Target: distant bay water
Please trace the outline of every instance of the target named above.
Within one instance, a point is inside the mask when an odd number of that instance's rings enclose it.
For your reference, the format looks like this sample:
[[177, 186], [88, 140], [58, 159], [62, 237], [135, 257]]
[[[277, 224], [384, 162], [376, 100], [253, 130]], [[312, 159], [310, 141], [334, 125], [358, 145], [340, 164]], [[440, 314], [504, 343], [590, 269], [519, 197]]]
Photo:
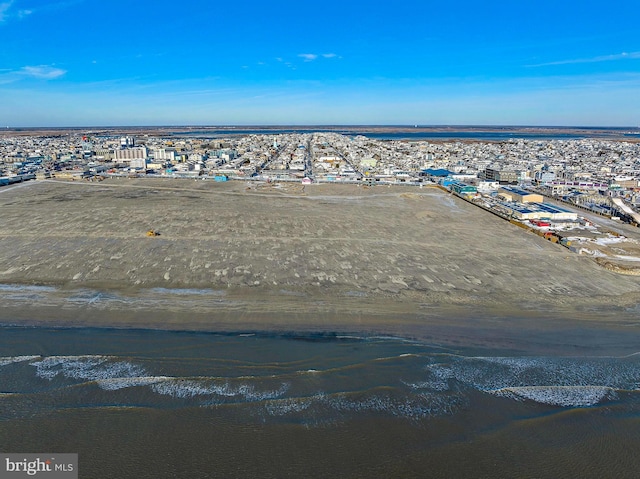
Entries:
[[221, 128], [182, 130], [170, 131], [171, 136], [206, 138], [212, 138], [230, 136], [267, 135], [329, 133], [336, 133], [353, 137], [359, 135], [378, 140], [398, 140], [421, 141], [435, 140], [439, 141], [450, 140], [481, 141], [505, 141], [521, 139], [528, 140], [571, 140], [592, 138], [621, 139], [640, 139], [640, 130], [625, 128], [562, 128], [516, 129], [512, 128], [479, 130], [453, 129], [442, 130], [438, 129], [407, 128], [373, 129], [360, 128], [356, 129], [344, 128], [310, 129], [300, 128], [263, 128], [245, 129], [243, 128]]

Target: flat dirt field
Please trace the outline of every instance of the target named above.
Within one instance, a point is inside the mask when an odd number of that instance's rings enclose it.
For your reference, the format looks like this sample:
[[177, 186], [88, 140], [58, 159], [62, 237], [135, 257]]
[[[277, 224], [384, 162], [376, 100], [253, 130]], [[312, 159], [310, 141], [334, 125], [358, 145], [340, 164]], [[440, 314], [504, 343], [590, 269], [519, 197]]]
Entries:
[[[620, 275], [606, 270], [590, 259], [542, 239], [435, 188], [338, 185], [260, 184], [255, 183], [111, 178], [101, 182], [38, 181], [0, 189], [0, 322], [212, 330], [293, 330], [368, 331], [428, 338], [440, 327], [452, 329], [451, 317], [467, 326], [482, 317], [489, 329], [493, 320], [499, 332], [508, 318], [532, 318], [539, 324], [562, 317], [566, 325], [594, 321], [635, 328], [640, 310], [640, 277]], [[149, 229], [158, 231], [160, 236], [146, 237]]]

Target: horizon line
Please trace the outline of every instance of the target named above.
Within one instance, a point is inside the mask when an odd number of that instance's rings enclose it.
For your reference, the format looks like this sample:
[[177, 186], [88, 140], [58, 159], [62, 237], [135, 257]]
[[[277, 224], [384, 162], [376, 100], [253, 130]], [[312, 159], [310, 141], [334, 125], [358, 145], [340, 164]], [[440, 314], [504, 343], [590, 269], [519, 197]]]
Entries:
[[491, 124], [411, 124], [406, 124], [182, 124], [134, 125], [77, 125], [55, 126], [10, 126], [0, 127], [0, 131], [25, 130], [45, 130], [66, 129], [70, 130], [83, 129], [146, 129], [179, 128], [192, 129], [196, 128], [213, 129], [283, 129], [344, 128], [395, 128], [418, 129], [449, 128], [459, 128], [524, 129], [587, 129], [591, 130], [598, 129], [606, 130], [621, 129], [627, 129], [640, 130], [640, 126], [613, 125], [609, 126], [603, 125], [594, 126], [580, 125], [547, 125]]

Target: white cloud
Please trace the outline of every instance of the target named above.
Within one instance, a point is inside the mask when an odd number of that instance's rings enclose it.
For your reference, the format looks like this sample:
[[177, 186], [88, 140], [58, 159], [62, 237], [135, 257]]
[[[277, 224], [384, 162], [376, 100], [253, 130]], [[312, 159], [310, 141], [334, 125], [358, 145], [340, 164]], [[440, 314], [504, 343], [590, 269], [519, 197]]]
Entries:
[[20, 69], [18, 73], [22, 75], [39, 79], [54, 79], [58, 78], [62, 76], [66, 73], [66, 70], [61, 69], [50, 66], [44, 65], [38, 66], [26, 66]]
[[0, 24], [5, 23], [11, 19], [16, 19], [21, 20], [35, 13], [50, 12], [70, 8], [83, 2], [86, 0], [69, 0], [56, 3], [50, 3], [47, 5], [42, 5], [35, 9], [29, 8], [10, 12], [11, 9], [15, 2], [15, 0], [10, 0], [8, 1], [0, 2]]
[[542, 63], [538, 64], [528, 65], [530, 67], [538, 67], [570, 64], [593, 63], [631, 59], [640, 59], [640, 52], [622, 52], [622, 53], [588, 58], [576, 59], [563, 60], [552, 62]]
[[299, 54], [298, 57], [303, 58], [305, 62], [308, 62], [316, 60], [318, 57], [318, 55], [317, 54], [307, 53], [302, 53], [304, 54]]
[[11, 2], [6, 2], [0, 3], [0, 23], [1, 23], [5, 22], [8, 17], [7, 13], [11, 6], [13, 2], [14, 1], [9, 1]]
[[309, 53], [301, 53], [303, 54], [298, 54], [298, 57], [302, 58], [306, 62], [310, 62], [315, 60], [321, 57], [327, 59], [338, 58], [342, 58], [337, 55], [338, 54], [332, 53], [325, 53], [321, 54]]
[[14, 0], [9, 1], [0, 3], [0, 24], [7, 22], [11, 18], [22, 19], [32, 14], [34, 12], [29, 9], [24, 9], [20, 10], [15, 13], [10, 11], [14, 3]]

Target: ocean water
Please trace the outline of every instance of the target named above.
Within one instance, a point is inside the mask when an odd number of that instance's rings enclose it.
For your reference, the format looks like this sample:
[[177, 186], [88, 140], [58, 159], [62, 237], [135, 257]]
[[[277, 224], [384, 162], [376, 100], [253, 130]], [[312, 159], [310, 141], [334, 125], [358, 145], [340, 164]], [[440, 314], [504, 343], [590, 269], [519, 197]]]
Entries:
[[333, 334], [304, 335], [225, 334], [99, 329], [63, 329], [0, 327], [0, 449], [6, 452], [77, 452], [80, 456], [80, 477], [536, 477], [637, 477], [640, 416], [640, 354], [623, 357], [562, 357], [477, 354], [398, 338], [341, 336]]

